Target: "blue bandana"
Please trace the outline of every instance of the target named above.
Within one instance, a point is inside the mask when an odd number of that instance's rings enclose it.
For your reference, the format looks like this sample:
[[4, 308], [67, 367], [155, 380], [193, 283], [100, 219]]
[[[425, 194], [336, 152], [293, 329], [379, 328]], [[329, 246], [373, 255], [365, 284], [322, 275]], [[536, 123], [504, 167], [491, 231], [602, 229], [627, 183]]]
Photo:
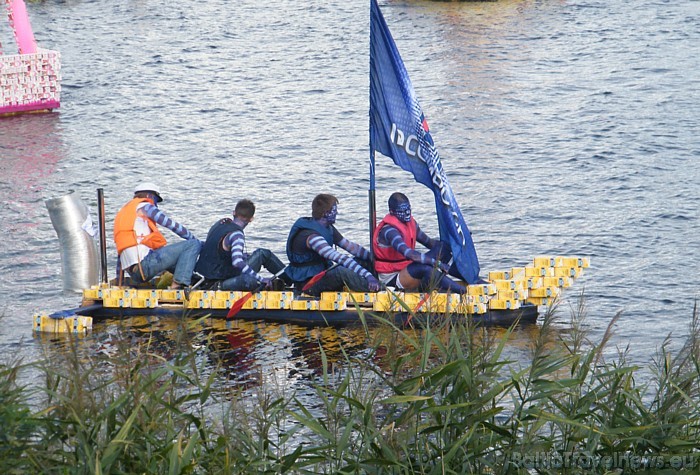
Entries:
[[338, 206], [334, 204], [332, 208], [323, 215], [323, 217], [327, 222], [329, 224], [334, 224], [336, 221], [338, 211], [337, 207]]
[[397, 205], [395, 209], [390, 209], [390, 213], [400, 220], [404, 222], [410, 222], [411, 218], [411, 208], [410, 203], [403, 203], [398, 205]]

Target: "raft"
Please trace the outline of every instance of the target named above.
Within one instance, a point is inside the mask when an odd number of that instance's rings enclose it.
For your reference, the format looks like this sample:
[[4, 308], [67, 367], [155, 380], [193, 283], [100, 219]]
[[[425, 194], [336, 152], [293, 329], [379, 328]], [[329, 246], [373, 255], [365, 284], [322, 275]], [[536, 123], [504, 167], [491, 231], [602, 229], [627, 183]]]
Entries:
[[[318, 297], [312, 297], [289, 290], [255, 292], [232, 318], [240, 320], [263, 321], [312, 326], [338, 326], [383, 320], [389, 320], [401, 325], [411, 322], [420, 322], [432, 318], [470, 319], [482, 324], [511, 325], [515, 323], [536, 323], [541, 306], [551, 306], [563, 290], [572, 286], [574, 282], [590, 264], [588, 258], [558, 256], [542, 256], [534, 258], [531, 264], [502, 271], [488, 272], [488, 278], [484, 283], [466, 286], [466, 294], [424, 293], [413, 293], [388, 290], [380, 292], [324, 292]], [[187, 292], [180, 290], [129, 288], [103, 283], [84, 290], [81, 307], [48, 315], [34, 315], [34, 331], [84, 333], [92, 329], [92, 320], [138, 316], [209, 317], [226, 319], [230, 308], [248, 293], [239, 291], [197, 290]]]

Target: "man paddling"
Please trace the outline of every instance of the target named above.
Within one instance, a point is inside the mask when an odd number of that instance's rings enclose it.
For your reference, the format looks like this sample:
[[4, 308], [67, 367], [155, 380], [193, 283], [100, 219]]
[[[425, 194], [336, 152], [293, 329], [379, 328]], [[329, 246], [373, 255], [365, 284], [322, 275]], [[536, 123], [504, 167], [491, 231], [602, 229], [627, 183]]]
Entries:
[[329, 194], [318, 194], [312, 202], [312, 216], [299, 218], [294, 224], [287, 239], [286, 251], [290, 263], [286, 272], [293, 282], [296, 289], [303, 289], [306, 283], [322, 272], [327, 271], [323, 277], [305, 291], [311, 295], [319, 295], [324, 291], [341, 291], [346, 287], [352, 291], [377, 291], [381, 288], [379, 281], [353, 257], [339, 252], [331, 246], [337, 246], [345, 250], [359, 260], [369, 262], [371, 255], [365, 248], [343, 237], [334, 225], [338, 212], [338, 198]]
[[[373, 239], [375, 254], [375, 267], [380, 279], [384, 284], [408, 291], [420, 290], [428, 291], [437, 284], [439, 290], [457, 293], [465, 293], [465, 288], [447, 277], [451, 255], [448, 248], [440, 241], [432, 239], [423, 232], [412, 215], [410, 202], [404, 194], [396, 192], [391, 195], [388, 201], [389, 212], [380, 222], [375, 229]], [[425, 254], [415, 250], [416, 242], [420, 243], [430, 250]]]
[[[173, 282], [169, 288], [174, 289], [187, 288], [190, 284], [202, 243], [185, 227], [170, 218], [158, 208], [157, 204], [163, 201], [158, 186], [149, 182], [143, 182], [135, 187], [133, 198], [120, 209], [115, 218], [114, 225], [114, 239], [119, 257], [120, 268], [128, 272], [133, 283], [138, 284], [149, 281], [154, 277], [167, 270], [173, 273]], [[185, 241], [169, 244], [158, 229], [157, 225], [165, 226]]]
[[225, 218], [218, 221], [210, 228], [195, 270], [207, 279], [219, 281], [217, 288], [224, 290], [235, 290], [250, 291], [260, 288], [272, 288], [273, 282], [271, 278], [261, 276], [259, 272], [263, 266], [273, 274], [277, 274], [284, 269], [284, 265], [276, 255], [269, 250], [261, 248], [256, 250], [248, 256], [245, 252], [245, 239], [244, 230], [253, 220], [256, 208], [253, 202], [247, 199], [242, 199], [236, 205], [233, 215], [233, 219]]

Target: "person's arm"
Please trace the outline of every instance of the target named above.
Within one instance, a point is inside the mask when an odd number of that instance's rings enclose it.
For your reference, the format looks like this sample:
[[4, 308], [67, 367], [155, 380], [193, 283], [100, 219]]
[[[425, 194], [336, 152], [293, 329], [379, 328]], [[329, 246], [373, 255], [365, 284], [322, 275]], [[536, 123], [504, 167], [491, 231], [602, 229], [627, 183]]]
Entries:
[[389, 245], [408, 259], [414, 262], [431, 265], [432, 266], [436, 265], [436, 260], [411, 248], [406, 244], [398, 230], [392, 226], [387, 224], [382, 227], [379, 236], [381, 240]]
[[431, 238], [421, 230], [416, 222], [416, 240], [427, 248], [432, 249], [440, 241]]
[[265, 278], [248, 266], [244, 253], [245, 243], [245, 237], [243, 231], [233, 231], [225, 237], [223, 244], [225, 250], [230, 250], [232, 265], [236, 268], [240, 270], [241, 274], [247, 274], [253, 277], [259, 282], [266, 282]]
[[167, 228], [182, 238], [188, 240], [195, 239], [194, 235], [186, 228], [178, 222], [173, 220], [155, 206], [149, 203], [147, 203], [138, 209], [138, 212], [142, 212], [146, 216], [154, 221], [158, 224]]
[[360, 265], [351, 257], [340, 253], [332, 248], [323, 237], [318, 234], [312, 233], [307, 240], [307, 246], [322, 257], [327, 260], [333, 261], [368, 279], [375, 277], [368, 271]]
[[356, 257], [363, 260], [370, 260], [371, 256], [370, 252], [362, 246], [347, 239], [343, 237], [338, 243], [337, 245]]

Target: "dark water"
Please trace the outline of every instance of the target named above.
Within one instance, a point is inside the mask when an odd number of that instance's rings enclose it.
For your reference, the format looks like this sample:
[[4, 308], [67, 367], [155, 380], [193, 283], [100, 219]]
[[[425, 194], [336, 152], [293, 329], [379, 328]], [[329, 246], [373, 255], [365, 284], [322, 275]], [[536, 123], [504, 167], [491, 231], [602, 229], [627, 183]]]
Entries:
[[[368, 95], [368, 1], [290, 2], [110, 2], [34, 1], [28, 7], [39, 46], [60, 50], [63, 60], [63, 92], [60, 113], [0, 119], [0, 315], [0, 352], [36, 358], [52, 347], [48, 337], [32, 337], [30, 317], [37, 310], [53, 311], [78, 305], [79, 296], [62, 293], [59, 247], [43, 201], [76, 190], [95, 210], [95, 189], [105, 188], [108, 222], [143, 178], [160, 183], [166, 200], [162, 208], [203, 239], [211, 223], [230, 212], [236, 201], [245, 196], [257, 202], [258, 215], [247, 231], [249, 248], [265, 246], [283, 255], [285, 237], [294, 218], [309, 213], [311, 200], [317, 192], [333, 192], [341, 200], [338, 226], [347, 237], [367, 245]], [[644, 365], [667, 334], [683, 337], [700, 291], [700, 119], [700, 1], [520, 1], [473, 3], [384, 1], [380, 4], [405, 61], [459, 203], [472, 231], [483, 273], [526, 264], [534, 255], [590, 255], [593, 265], [565, 296], [565, 311], [584, 287], [593, 335], [599, 335], [616, 312], [623, 311], [613, 343], [623, 347], [629, 344], [632, 358]], [[291, 386], [317, 372], [319, 341], [331, 354], [340, 355], [340, 345], [362, 355], [361, 333], [354, 329], [311, 330], [290, 326], [240, 324], [230, 335], [226, 328], [202, 328], [216, 335], [211, 361], [225, 360], [242, 385], [273, 379]], [[379, 160], [377, 194], [380, 213], [389, 194], [400, 189], [409, 195], [421, 226], [433, 236], [437, 229], [431, 193], [384, 159]], [[134, 334], [156, 327], [166, 357], [174, 322], [134, 322]], [[90, 345], [96, 351], [109, 351], [114, 321], [96, 325]], [[0, 40], [9, 52], [8, 25], [0, 23]], [[115, 249], [109, 248], [109, 263], [114, 263]]]

